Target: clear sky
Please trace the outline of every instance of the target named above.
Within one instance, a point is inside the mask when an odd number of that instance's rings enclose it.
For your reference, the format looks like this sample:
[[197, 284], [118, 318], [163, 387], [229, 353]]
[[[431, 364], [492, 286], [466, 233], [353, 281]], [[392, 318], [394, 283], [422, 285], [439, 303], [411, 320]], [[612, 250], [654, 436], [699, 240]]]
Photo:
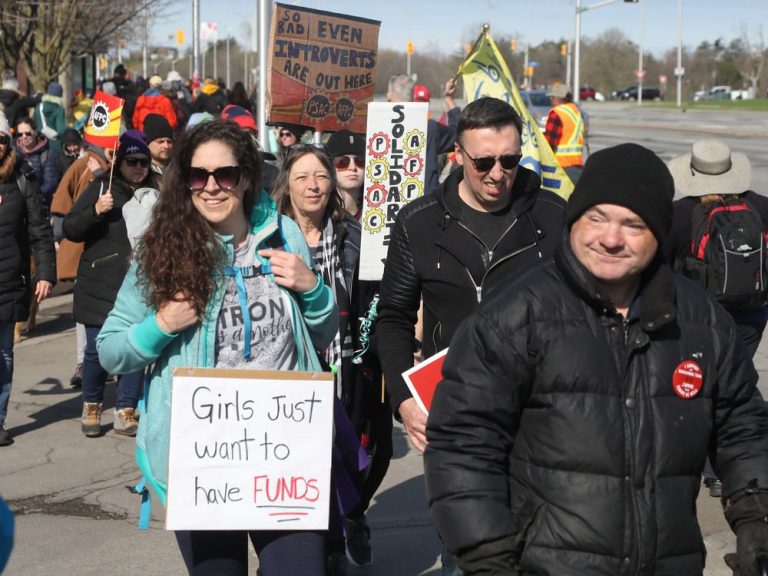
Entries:
[[[288, 0], [281, 3], [297, 5], [368, 18], [381, 21], [379, 48], [404, 49], [406, 42], [413, 41], [416, 51], [433, 48], [446, 53], [461, 49], [469, 41], [473, 41], [481, 31], [483, 23], [489, 22], [493, 36], [516, 35], [519, 45], [527, 41], [534, 45], [546, 40], [558, 40], [572, 37], [575, 26], [575, 0], [385, 0], [369, 2], [365, 0]], [[678, 0], [642, 0], [638, 3], [627, 3], [621, 0], [614, 4], [582, 12], [582, 37], [594, 37], [611, 27], [618, 27], [633, 42], [640, 43], [642, 27], [645, 49], [657, 55], [678, 45]], [[726, 43], [740, 36], [744, 26], [755, 39], [760, 28], [768, 38], [768, 0], [683, 0], [683, 45], [693, 49], [705, 40], [713, 41], [721, 37]], [[247, 33], [246, 23], [252, 22], [257, 0], [200, 0], [201, 22], [217, 22], [221, 38], [230, 29], [232, 36], [245, 42]], [[154, 26], [152, 36], [155, 41], [165, 43], [176, 28], [185, 28], [187, 42], [191, 43], [191, 26], [192, 0], [182, 0], [177, 7], [175, 17]], [[583, 8], [601, 0], [582, 0]]]

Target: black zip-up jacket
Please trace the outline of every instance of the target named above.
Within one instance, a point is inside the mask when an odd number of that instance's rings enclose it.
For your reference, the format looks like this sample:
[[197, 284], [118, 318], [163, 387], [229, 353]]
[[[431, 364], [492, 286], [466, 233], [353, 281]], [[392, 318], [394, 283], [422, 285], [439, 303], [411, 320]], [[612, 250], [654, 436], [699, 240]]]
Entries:
[[459, 329], [448, 355], [428, 418], [425, 472], [431, 509], [449, 550], [456, 551], [467, 574], [535, 574], [541, 576], [702, 576], [706, 554], [696, 515], [696, 499], [707, 452], [728, 497], [743, 494], [749, 485], [768, 488], [768, 413], [756, 386], [757, 374], [728, 314], [697, 285], [671, 270], [660, 255], [645, 272], [643, 284], [626, 320], [618, 314], [592, 275], [575, 258], [566, 235], [554, 258], [503, 289]]
[[462, 224], [463, 201], [459, 197], [458, 187], [464, 173], [460, 170], [454, 171], [435, 193], [415, 201], [400, 210], [393, 228], [382, 282], [378, 321], [376, 327], [379, 355], [393, 412], [397, 413], [400, 403], [412, 396], [400, 374], [413, 366], [414, 332], [420, 300], [424, 300], [422, 352], [428, 357], [448, 346], [458, 326], [494, 288], [516, 277], [521, 270], [552, 255], [564, 228], [565, 202], [553, 193], [541, 190], [539, 177], [533, 172], [520, 166], [513, 185], [510, 226], [495, 247], [487, 247]]
[[[30, 254], [34, 254], [37, 279], [56, 283], [56, 263], [52, 229], [46, 217], [46, 213], [35, 177], [34, 172], [28, 164], [17, 157], [12, 176], [8, 181], [0, 183], [0, 322], [14, 322], [26, 320], [29, 314], [29, 307], [31, 299]], [[19, 185], [19, 175], [24, 175], [23, 191]]]
[[131, 248], [121, 207], [133, 196], [133, 191], [121, 180], [113, 178], [112, 185], [113, 209], [98, 216], [95, 211], [95, 204], [102, 190], [106, 191], [108, 182], [101, 178], [91, 183], [77, 199], [73, 207], [64, 219], [63, 228], [66, 238], [74, 242], [85, 242], [84, 251], [80, 259], [74, 291], [74, 317], [77, 322], [91, 326], [101, 326], [114, 305], [115, 299], [127, 271], [131, 254]]

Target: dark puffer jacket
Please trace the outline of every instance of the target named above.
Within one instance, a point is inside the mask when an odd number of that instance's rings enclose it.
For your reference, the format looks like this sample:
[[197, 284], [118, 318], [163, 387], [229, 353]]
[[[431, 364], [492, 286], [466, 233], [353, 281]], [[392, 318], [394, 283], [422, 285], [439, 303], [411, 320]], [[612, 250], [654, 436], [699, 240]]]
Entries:
[[101, 326], [112, 308], [117, 294], [128, 268], [131, 252], [131, 248], [121, 207], [132, 197], [133, 192], [124, 181], [113, 178], [112, 186], [113, 208], [105, 214], [96, 215], [94, 207], [101, 190], [106, 190], [108, 184], [103, 178], [92, 182], [78, 198], [64, 220], [63, 227], [66, 238], [74, 242], [85, 242], [84, 251], [80, 259], [74, 293], [74, 317], [77, 322], [92, 326]]
[[[607, 575], [701, 576], [706, 553], [695, 513], [700, 476], [708, 450], [727, 496], [741, 493], [754, 478], [759, 487], [768, 487], [768, 413], [756, 387], [757, 375], [728, 314], [699, 288], [658, 259], [646, 271], [644, 284], [626, 322], [615, 310], [592, 277], [575, 258], [566, 236], [554, 259], [509, 286], [461, 327], [452, 343], [428, 421], [425, 469], [431, 508], [448, 549], [459, 552], [460, 564], [471, 565], [470, 573], [497, 574], [514, 573], [559, 576]], [[703, 375], [701, 391], [684, 400], [672, 387], [675, 374], [681, 379], [686, 361], [697, 363]]]
[[[14, 322], [26, 320], [28, 316], [31, 297], [30, 274], [30, 254], [34, 255], [36, 267], [36, 277], [40, 280], [45, 280], [56, 284], [55, 252], [51, 227], [45, 216], [46, 212], [42, 204], [33, 170], [22, 160], [17, 158], [12, 177], [6, 182], [0, 182], [0, 322]], [[19, 182], [19, 174], [24, 174], [24, 189], [20, 191]]]
[[397, 411], [400, 404], [411, 395], [400, 374], [413, 366], [413, 348], [414, 328], [420, 297], [424, 298], [423, 343], [424, 356], [428, 357], [448, 346], [457, 327], [495, 288], [511, 280], [525, 268], [553, 255], [564, 226], [565, 202], [553, 193], [541, 190], [539, 176], [527, 169], [519, 166], [512, 190], [512, 203], [509, 217], [510, 225], [494, 250], [490, 250], [462, 224], [464, 205], [457, 191], [464, 173], [460, 170], [454, 171], [435, 193], [412, 202], [401, 210], [392, 231], [382, 283], [378, 322], [376, 328], [379, 354], [393, 411]]

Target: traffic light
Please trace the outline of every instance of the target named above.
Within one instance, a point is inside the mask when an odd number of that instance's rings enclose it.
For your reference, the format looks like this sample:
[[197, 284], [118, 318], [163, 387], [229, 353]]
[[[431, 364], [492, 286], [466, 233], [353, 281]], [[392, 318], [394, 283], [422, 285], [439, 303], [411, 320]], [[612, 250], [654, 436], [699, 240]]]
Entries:
[[177, 29], [176, 32], [176, 41], [178, 45], [183, 45], [184, 43], [185, 38], [184, 31], [183, 29]]
[[516, 52], [517, 48], [517, 42], [516, 38], [512, 38], [510, 44], [511, 50], [512, 52]]
[[408, 41], [406, 45], [406, 52], [409, 56], [413, 54], [414, 52], [414, 47], [413, 42]]
[[562, 43], [561, 46], [561, 54], [563, 57], [567, 56], [567, 53], [568, 47], [567, 43]]

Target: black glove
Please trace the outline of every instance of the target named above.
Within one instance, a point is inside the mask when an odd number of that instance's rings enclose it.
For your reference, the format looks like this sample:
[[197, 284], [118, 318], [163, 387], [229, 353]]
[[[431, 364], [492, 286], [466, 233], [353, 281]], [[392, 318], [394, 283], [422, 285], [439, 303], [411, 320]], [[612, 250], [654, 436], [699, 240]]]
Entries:
[[727, 564], [734, 572], [734, 576], [762, 576], [762, 566], [758, 564], [758, 560], [762, 564], [768, 566], [768, 525], [764, 522], [750, 522], [741, 525], [737, 531], [737, 553], [726, 555], [725, 560]]

